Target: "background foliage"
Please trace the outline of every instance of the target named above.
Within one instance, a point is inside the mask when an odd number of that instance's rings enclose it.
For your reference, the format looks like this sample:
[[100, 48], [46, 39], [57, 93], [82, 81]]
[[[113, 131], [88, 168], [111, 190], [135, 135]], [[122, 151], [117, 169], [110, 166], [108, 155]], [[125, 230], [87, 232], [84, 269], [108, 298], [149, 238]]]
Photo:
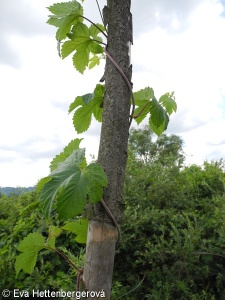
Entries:
[[[157, 139], [147, 127], [140, 130], [132, 129], [130, 135], [129, 150], [124, 197], [126, 205], [125, 216], [125, 221], [121, 228], [122, 236], [115, 260], [114, 285], [111, 299], [186, 299], [225, 299], [225, 227], [224, 218], [225, 212], [224, 193], [225, 177], [223, 160], [219, 161], [205, 162], [202, 167], [195, 165], [185, 166], [185, 156], [182, 149], [183, 143], [179, 137], [174, 135], [168, 136], [163, 134]], [[75, 290], [76, 280], [76, 273], [68, 264], [54, 253], [44, 250], [42, 254], [38, 256], [38, 262], [32, 274], [28, 275], [21, 271], [16, 279], [15, 267], [15, 257], [18, 253], [17, 248], [20, 241], [31, 232], [38, 232], [45, 236], [48, 236], [48, 228], [50, 224], [64, 226], [54, 212], [52, 219], [47, 222], [39, 212], [36, 197], [36, 191], [19, 195], [12, 194], [9, 196], [1, 195], [0, 202], [0, 288], [40, 289], [59, 290]], [[82, 266], [84, 249], [75, 242], [76, 235], [64, 232], [57, 238], [56, 246], [67, 254], [78, 266]]]
[[[37, 261], [34, 271], [31, 275], [25, 274], [22, 270], [16, 278], [15, 263], [15, 256], [19, 254], [17, 248], [22, 239], [32, 232], [37, 232], [47, 237], [50, 224], [62, 226], [55, 213], [51, 220], [47, 221], [40, 212], [39, 204], [36, 200], [36, 192], [31, 192], [20, 195], [12, 194], [9, 196], [1, 195], [0, 200], [0, 208], [1, 206], [0, 216], [0, 290], [17, 288], [21, 290], [27, 290], [31, 292], [34, 289], [38, 289], [43, 290], [47, 289], [52, 290], [74, 290], [76, 285], [76, 272], [71, 268], [67, 262], [60, 258], [54, 253], [47, 250], [43, 250]], [[75, 242], [76, 236], [65, 232], [58, 237], [55, 245], [70, 258], [76, 265], [81, 266], [83, 259], [83, 250], [81, 246]]]
[[225, 299], [225, 228], [224, 215], [225, 211], [224, 186], [225, 178], [223, 161], [215, 162], [205, 162], [202, 167], [196, 165], [184, 166], [185, 157], [182, 148], [183, 141], [177, 136], [170, 136], [162, 135], [154, 142], [154, 137], [149, 129], [145, 128], [144, 130], [133, 130], [130, 139], [130, 154], [127, 169], [125, 197], [126, 205], [126, 220], [122, 228], [122, 241], [116, 257], [115, 266], [115, 300], [121, 295], [127, 293], [140, 283], [138, 288], [123, 298], [132, 299]]

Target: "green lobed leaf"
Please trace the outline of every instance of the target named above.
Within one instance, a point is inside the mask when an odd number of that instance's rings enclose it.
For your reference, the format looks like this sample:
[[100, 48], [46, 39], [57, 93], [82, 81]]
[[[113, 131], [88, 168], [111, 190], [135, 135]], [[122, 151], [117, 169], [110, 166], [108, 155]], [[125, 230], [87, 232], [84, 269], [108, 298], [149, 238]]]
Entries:
[[103, 195], [103, 191], [102, 187], [105, 186], [103, 187], [107, 186], [107, 182], [108, 182], [106, 174], [103, 171], [101, 167], [101, 166], [96, 163], [93, 163], [87, 166], [87, 171], [85, 174], [85, 175], [87, 182], [87, 193], [91, 202], [96, 203], [101, 200], [101, 199]]
[[73, 56], [73, 63], [75, 68], [81, 73], [83, 73], [86, 68], [89, 64], [90, 60], [90, 53], [95, 54], [99, 54], [104, 52], [104, 50], [102, 46], [97, 42], [101, 40], [99, 37], [97, 40], [97, 32], [92, 29], [92, 34], [96, 36], [94, 41], [91, 37], [91, 33], [89, 29], [85, 24], [81, 23], [77, 23], [77, 24], [73, 26], [71, 34], [68, 35], [71, 40], [65, 42], [62, 46], [61, 53], [63, 58], [67, 57], [70, 54], [75, 51], [75, 53]]
[[73, 25], [80, 21], [79, 15], [72, 15], [67, 17], [66, 17], [60, 20], [60, 25], [57, 31], [56, 32], [56, 39], [60, 41], [64, 40], [67, 36], [70, 31], [72, 25]]
[[141, 90], [135, 93], [134, 92], [135, 105], [136, 107], [134, 113], [134, 117], [135, 121], [139, 124], [143, 121], [148, 114], [150, 114], [149, 123], [150, 128], [158, 135], [159, 135], [166, 130], [169, 120], [169, 115], [176, 111], [177, 108], [173, 93], [167, 93], [160, 97], [159, 103], [155, 97], [153, 89], [149, 87]]
[[58, 3], [53, 4], [52, 6], [48, 7], [49, 11], [54, 15], [50, 15], [48, 20], [47, 23], [54, 26], [58, 27], [58, 29], [56, 33], [56, 39], [58, 40], [62, 40], [66, 38], [68, 33], [69, 33], [72, 26], [79, 22], [82, 22], [83, 9], [80, 3], [74, 0], [74, 1]]
[[[73, 61], [76, 68], [77, 63], [79, 67], [79, 62], [78, 62], [76, 57], [80, 55], [79, 59], [82, 59], [81, 54], [83, 54], [83, 58], [84, 57], [89, 59], [90, 49], [89, 50], [90, 43], [94, 42], [93, 41], [90, 37], [90, 33], [88, 28], [85, 24], [81, 23], [79, 23], [74, 26], [73, 27], [72, 32], [70, 36], [71, 41], [66, 41], [62, 46], [62, 58], [66, 57], [74, 51], [78, 52], [77, 56], [73, 57]], [[87, 66], [86, 61], [85, 59], [85, 66]], [[82, 63], [81, 61], [80, 64]]]
[[70, 43], [66, 43], [65, 49], [63, 51], [67, 52], [67, 47], [71, 48], [73, 46], [74, 50], [79, 51], [77, 52], [85, 51], [89, 50], [88, 51], [93, 53], [94, 54], [104, 53], [104, 48], [99, 44], [102, 42], [102, 38], [97, 36], [100, 31], [93, 25], [91, 25], [89, 29], [85, 24], [81, 23], [79, 23], [74, 26], [73, 25], [72, 31], [69, 37], [71, 39]]
[[45, 248], [45, 239], [41, 234], [37, 232], [34, 232], [27, 235], [20, 243], [17, 249], [21, 252], [23, 252], [16, 257], [15, 267], [16, 271], [16, 275], [18, 275], [21, 269], [22, 270], [29, 274], [31, 274], [33, 270], [36, 263], [37, 257], [37, 253], [44, 248]]
[[73, 40], [77, 40], [78, 41], [77, 45], [78, 47], [81, 41], [81, 45], [85, 40], [89, 40], [90, 38], [90, 32], [88, 26], [82, 23], [77, 23], [79, 24], [74, 25], [71, 31], [71, 36], [69, 37]]
[[92, 101], [94, 97], [94, 93], [90, 93], [83, 95], [82, 98], [84, 104], [87, 105]]
[[87, 237], [88, 224], [88, 220], [86, 219], [80, 219], [76, 222], [70, 222], [63, 226], [62, 229], [69, 231], [76, 234], [77, 235], [75, 239], [78, 243], [82, 243], [82, 244], [86, 243]]
[[53, 201], [56, 200], [57, 208], [59, 214], [59, 218], [69, 218], [80, 214], [85, 206], [87, 197], [93, 201], [98, 201], [102, 196], [103, 191], [102, 190], [107, 184], [106, 175], [100, 166], [96, 167], [93, 173], [93, 166], [88, 166], [87, 167], [83, 149], [73, 150], [73, 153], [63, 162], [58, 164], [58, 167], [50, 173], [51, 179], [43, 187], [40, 194], [40, 200], [46, 216], [50, 214]]
[[78, 134], [81, 133], [85, 132], [90, 127], [92, 116], [92, 105], [88, 105], [90, 106], [83, 106], [77, 109], [74, 114], [73, 119], [73, 121], [74, 127]]
[[94, 54], [100, 54], [104, 52], [104, 48], [102, 46], [95, 42], [91, 42], [90, 45], [90, 52]]
[[81, 5], [80, 4], [80, 3], [75, 0], [73, 0], [73, 1], [57, 3], [54, 4], [49, 7], [48, 8], [50, 12], [56, 16], [60, 17], [64, 16], [68, 16], [75, 13], [80, 13], [81, 15], [83, 14], [83, 10]]
[[100, 64], [100, 58], [96, 55], [94, 55], [91, 59], [90, 57], [88, 68], [91, 69], [95, 67], [95, 66]]
[[152, 119], [150, 115], [149, 122], [149, 126], [155, 134], [159, 135], [158, 136], [162, 134], [167, 128], [169, 121], [168, 115], [165, 121], [159, 126], [157, 127], [153, 121], [152, 123]]
[[69, 55], [74, 51], [76, 50], [77, 45], [77, 41], [75, 40], [68, 40], [70, 41], [65, 41], [62, 46], [61, 49], [61, 54], [62, 58], [66, 58]]
[[34, 232], [27, 235], [20, 243], [17, 249], [21, 252], [26, 252], [32, 250], [39, 252], [38, 251], [44, 248], [45, 244], [45, 239], [41, 234], [37, 232]]
[[93, 114], [95, 118], [98, 122], [102, 122], [102, 112], [103, 112], [102, 108], [101, 104], [102, 105], [104, 99], [105, 87], [104, 85], [98, 84], [97, 84], [94, 91], [94, 98], [95, 104], [93, 112]]
[[[39, 196], [44, 212], [47, 217], [50, 215], [51, 207], [52, 209], [52, 204], [55, 199], [58, 192], [60, 192], [62, 185], [66, 183], [69, 177], [73, 174], [77, 172], [79, 172], [79, 166], [85, 159], [85, 153], [84, 149], [77, 149], [79, 150], [74, 150], [72, 154], [64, 161], [58, 164], [57, 168], [50, 173], [51, 179], [51, 180], [46, 183], [43, 187], [41, 191]], [[77, 210], [74, 207], [75, 211]]]
[[66, 160], [61, 163], [58, 164], [57, 169], [52, 171], [50, 174], [51, 176], [55, 176], [55, 174], [57, 174], [63, 171], [68, 167], [68, 168], [72, 165], [80, 166], [86, 160], [85, 157], [85, 150], [84, 148], [74, 150], [69, 156]]
[[148, 87], [144, 88], [146, 89], [142, 89], [134, 93], [135, 106], [136, 106], [134, 113], [134, 118], [137, 123], [138, 124], [139, 124], [144, 120], [146, 116], [150, 111], [150, 106], [151, 100], [154, 96], [154, 92], [152, 88]]
[[[100, 122], [102, 121], [102, 110], [101, 105], [103, 101], [104, 93], [104, 86], [100, 84], [97, 84], [96, 86], [93, 94], [89, 94], [82, 96], [82, 102], [78, 98], [77, 102], [81, 103], [81, 107], [78, 108], [75, 112], [73, 118], [73, 123], [76, 131], [79, 133], [85, 132], [90, 126], [92, 117], [92, 113], [93, 114], [96, 120]], [[74, 103], [72, 108], [77, 107], [77, 103]]]
[[50, 25], [52, 25], [56, 27], [60, 27], [62, 24], [64, 20], [65, 19], [60, 19], [53, 16], [52, 16], [48, 19], [47, 23]]
[[23, 253], [19, 254], [16, 258], [15, 267], [16, 272], [16, 276], [18, 276], [19, 272], [22, 270], [26, 273], [31, 274], [33, 271], [36, 264], [37, 258], [37, 252], [25, 252], [27, 253]]
[[[89, 29], [90, 34], [95, 40], [102, 41], [102, 38], [98, 36], [100, 32], [101, 33], [106, 31], [105, 27], [101, 24], [97, 23], [97, 25], [96, 23], [97, 27], [94, 25], [92, 24]], [[100, 29], [102, 30], [99, 30]]]
[[145, 88], [140, 90], [134, 93], [135, 104], [139, 106], [138, 101], [149, 100], [153, 98], [154, 96], [154, 92], [152, 88], [148, 87]]
[[77, 139], [79, 138], [72, 140], [63, 150], [60, 154], [55, 156], [55, 157], [51, 162], [50, 166], [50, 170], [52, 171], [57, 168], [58, 164], [64, 161], [71, 155], [73, 151], [79, 149], [80, 142], [84, 139]]
[[81, 105], [83, 105], [84, 102], [83, 101], [82, 96], [77, 96], [74, 101], [70, 104], [69, 108], [68, 113], [70, 113], [77, 107]]
[[78, 52], [78, 50], [73, 56], [73, 64], [77, 71], [83, 74], [85, 70], [89, 63], [89, 57], [90, 51], [88, 51], [88, 49], [89, 43], [86, 43], [87, 48], [82, 51], [82, 50]]
[[177, 109], [177, 105], [174, 99], [174, 93], [167, 93], [163, 95], [162, 95], [159, 100], [159, 103], [163, 103], [162, 104], [166, 110], [169, 115], [171, 115], [174, 111], [175, 113]]
[[66, 177], [61, 185], [62, 188], [57, 198], [57, 207], [59, 214], [59, 218], [62, 219], [70, 218], [80, 214], [83, 210], [86, 204], [86, 183], [82, 172], [79, 167], [74, 166], [72, 170], [67, 170], [67, 174], [68, 176]]
[[154, 97], [151, 102], [150, 112], [151, 114], [151, 122], [155, 125], [153, 126], [159, 127], [165, 122], [167, 118], [167, 114], [165, 110], [159, 103], [156, 99], [155, 97]]

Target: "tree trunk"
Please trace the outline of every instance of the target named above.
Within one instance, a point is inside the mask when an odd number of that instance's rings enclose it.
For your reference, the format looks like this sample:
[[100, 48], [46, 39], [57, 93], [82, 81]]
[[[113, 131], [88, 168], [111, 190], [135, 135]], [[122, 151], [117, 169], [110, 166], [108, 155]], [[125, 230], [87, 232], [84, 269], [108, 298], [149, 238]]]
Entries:
[[[104, 192], [103, 200], [107, 205], [119, 225], [123, 219], [124, 207], [122, 195], [127, 155], [127, 145], [129, 133], [130, 103], [131, 92], [126, 82], [112, 62], [107, 57], [105, 71], [105, 94], [103, 106], [103, 118], [98, 159], [99, 164], [102, 166], [108, 177], [108, 185]], [[99, 203], [92, 208], [91, 218], [89, 222], [89, 226], [83, 278], [88, 291], [105, 291], [105, 299], [110, 299], [110, 295], [113, 271], [115, 248], [118, 236], [118, 231], [102, 204], [103, 203]], [[130, 45], [132, 41], [132, 17], [130, 11], [130, 0], [107, 0], [107, 5], [104, 9], [104, 20], [108, 25], [108, 43], [107, 50], [123, 71], [130, 82], [132, 70], [130, 63]], [[86, 299], [103, 299], [96, 296], [95, 298], [89, 297]]]

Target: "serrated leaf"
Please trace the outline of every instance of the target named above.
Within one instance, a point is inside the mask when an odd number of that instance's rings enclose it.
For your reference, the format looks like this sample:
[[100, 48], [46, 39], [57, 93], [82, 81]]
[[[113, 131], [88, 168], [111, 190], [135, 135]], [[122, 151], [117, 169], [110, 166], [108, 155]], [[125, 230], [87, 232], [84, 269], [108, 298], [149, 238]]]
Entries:
[[[90, 38], [90, 32], [88, 26], [82, 23], [79, 23], [74, 26], [73, 27], [71, 32], [72, 34], [71, 39], [81, 41], [82, 44], [85, 40], [89, 40]], [[78, 42], [78, 47], [80, 43], [81, 42]]]
[[65, 41], [62, 46], [61, 49], [61, 55], [63, 59], [67, 57], [69, 55], [74, 51], [76, 50], [77, 45], [79, 45], [76, 40], [68, 40], [70, 41]]
[[176, 111], [176, 104], [173, 98], [174, 98], [173, 93], [167, 93], [160, 98], [159, 103], [155, 97], [153, 89], [149, 87], [141, 90], [135, 93], [134, 92], [135, 105], [136, 107], [134, 112], [134, 116], [135, 121], [139, 124], [143, 121], [148, 114], [150, 114], [149, 123], [150, 128], [158, 135], [159, 135], [166, 130], [169, 120], [169, 115], [174, 111]]
[[[93, 163], [87, 166], [87, 171], [85, 174], [86, 179], [88, 184], [87, 185], [87, 193], [89, 196], [89, 198], [92, 203], [96, 203], [101, 200], [101, 199], [103, 195], [103, 191], [102, 186], [106, 186], [108, 181], [107, 178], [106, 174], [103, 171], [101, 167], [101, 166], [96, 163]], [[101, 184], [101, 185], [99, 184], [100, 182]]]
[[74, 114], [73, 118], [73, 122], [75, 129], [76, 130], [78, 134], [85, 132], [90, 127], [92, 115], [92, 109], [91, 105], [87, 106], [83, 106], [77, 109]]
[[76, 24], [79, 20], [79, 15], [72, 15], [67, 17], [66, 17], [60, 20], [61, 21], [58, 30], [56, 32], [56, 40], [60, 40], [60, 41], [64, 40], [67, 36], [67, 35], [70, 31], [72, 25]]
[[86, 160], [85, 157], [85, 150], [84, 148], [74, 150], [71, 154], [66, 160], [61, 163], [58, 164], [57, 169], [52, 171], [51, 174], [53, 176], [64, 170], [66, 167], [71, 165], [72, 164], [79, 166]]
[[24, 270], [24, 272], [31, 274], [33, 270], [36, 263], [37, 257], [37, 253], [44, 248], [45, 248], [45, 239], [42, 235], [37, 232], [33, 232], [35, 233], [31, 233], [21, 241], [17, 249], [22, 253], [16, 257], [15, 267], [16, 271], [16, 275], [18, 275], [20, 271], [20, 270]]
[[20, 243], [17, 249], [21, 252], [27, 252], [31, 250], [38, 251], [44, 248], [45, 244], [45, 239], [41, 234], [37, 232], [34, 232], [27, 235]]
[[[85, 68], [88, 64], [89, 63], [85, 60], [89, 60], [90, 48], [89, 50], [90, 44], [94, 42], [93, 41], [90, 37], [90, 33], [88, 28], [85, 24], [81, 23], [79, 23], [74, 26], [73, 25], [72, 33], [70, 37], [71, 39], [70, 41], [66, 41], [62, 46], [62, 58], [66, 57], [74, 51], [76, 51], [76, 57], [74, 54], [73, 58], [73, 62], [76, 69], [78, 65], [79, 70]], [[78, 59], [85, 59], [84, 63], [85, 67], [81, 68], [80, 65], [82, 65], [82, 62], [79, 63]]]
[[145, 88], [140, 90], [134, 93], [135, 104], [139, 106], [138, 101], [141, 100], [141, 101], [144, 100], [149, 100], [153, 98], [154, 96], [154, 92], [152, 88], [148, 87]]
[[77, 107], [81, 105], [83, 105], [83, 101], [82, 96], [77, 96], [74, 101], [74, 102], [71, 103], [69, 107], [68, 113], [70, 113]]
[[90, 48], [89, 48], [91, 53], [94, 54], [100, 54], [104, 52], [104, 48], [102, 46], [95, 42], [91, 42], [93, 43], [90, 43]]
[[168, 125], [169, 119], [169, 118], [166, 114], [166, 118], [165, 121], [160, 124], [162, 125], [156, 126], [155, 124], [152, 120], [152, 119], [150, 115], [149, 121], [149, 125], [153, 132], [159, 136], [160, 135], [166, 130]]
[[47, 182], [51, 180], [51, 178], [52, 177], [49, 176], [45, 177], [40, 180], [39, 181], [36, 188], [37, 194], [38, 196], [40, 192], [43, 187]]
[[164, 108], [159, 104], [155, 97], [154, 97], [151, 102], [151, 109], [150, 107], [151, 118], [150, 116], [151, 121], [154, 125], [154, 126], [158, 128], [159, 127], [164, 123], [165, 123], [168, 117], [166, 112]]
[[81, 214], [86, 203], [86, 182], [85, 182], [83, 174], [79, 168], [75, 167], [68, 173], [68, 174], [67, 178], [65, 178], [63, 183], [61, 184], [62, 188], [57, 199], [57, 207], [59, 214], [59, 218], [62, 219], [70, 218], [75, 216]]
[[175, 113], [177, 109], [177, 105], [174, 99], [173, 94], [173, 93], [171, 94], [167, 93], [163, 95], [162, 95], [159, 100], [159, 103], [163, 103], [162, 104], [166, 110], [169, 115], [171, 115], [174, 111]]
[[56, 33], [56, 39], [58, 40], [62, 40], [66, 38], [68, 33], [70, 32], [72, 26], [83, 20], [82, 16], [83, 14], [83, 10], [82, 6], [78, 2], [74, 0], [74, 1], [58, 3], [52, 5], [52, 6], [48, 7], [49, 11], [54, 15], [49, 16], [47, 23], [54, 26], [58, 27], [58, 29]]
[[16, 276], [18, 276], [19, 272], [22, 270], [26, 273], [31, 274], [33, 271], [36, 264], [37, 258], [37, 252], [31, 252], [27, 253], [23, 253], [19, 254], [16, 258], [15, 267], [16, 272]]
[[135, 106], [136, 106], [134, 113], [134, 118], [137, 123], [138, 124], [139, 124], [145, 119], [146, 115], [150, 112], [151, 104], [151, 100], [154, 96], [154, 92], [152, 88], [148, 87], [144, 88], [146, 89], [142, 89], [134, 93]]
[[[40, 199], [46, 216], [48, 216], [51, 210], [53, 201], [56, 200], [57, 207], [59, 215], [59, 218], [69, 218], [81, 213], [86, 203], [87, 196], [91, 199], [96, 199], [101, 196], [101, 192], [100, 192], [107, 183], [104, 172], [101, 167], [96, 168], [94, 175], [92, 171], [92, 167], [86, 166], [86, 162], [84, 156], [84, 150], [82, 153], [82, 149], [77, 149], [63, 162], [58, 164], [58, 166], [50, 175], [52, 179], [45, 184], [40, 193]], [[96, 182], [96, 178], [98, 178], [98, 182]], [[95, 186], [95, 190], [91, 187]]]
[[73, 64], [77, 71], [79, 71], [82, 75], [88, 65], [89, 61], [89, 57], [90, 51], [86, 50], [88, 49], [88, 44], [86, 48], [84, 51], [82, 51], [76, 52], [73, 56]]
[[63, 58], [67, 57], [70, 54], [75, 51], [75, 53], [73, 56], [73, 63], [75, 68], [81, 73], [83, 73], [89, 63], [90, 53], [96, 54], [103, 53], [104, 51], [103, 46], [99, 45], [97, 37], [94, 41], [91, 37], [89, 29], [85, 24], [81, 23], [77, 23], [77, 24], [73, 26], [71, 34], [69, 34], [70, 41], [66, 41], [62, 46], [61, 53]]
[[86, 219], [81, 219], [77, 222], [70, 222], [65, 225], [64, 225], [62, 229], [69, 231], [76, 234], [78, 236], [74, 239], [79, 243], [86, 243], [87, 237], [88, 224], [88, 220]]
[[94, 93], [89, 93], [84, 95], [83, 94], [82, 99], [85, 105], [87, 105], [92, 101], [94, 97]]
[[90, 34], [93, 38], [98, 40], [101, 41], [103, 40], [97, 35], [100, 33], [106, 31], [104, 26], [101, 24], [97, 23], [96, 26], [92, 24], [89, 29]]
[[96, 86], [93, 94], [88, 94], [91, 96], [85, 99], [84, 97], [86, 96], [82, 96], [83, 102], [79, 108], [75, 111], [73, 118], [73, 123], [76, 131], [79, 133], [85, 132], [89, 127], [91, 123], [92, 115], [93, 114], [96, 120], [100, 122], [102, 121], [102, 111], [101, 104], [103, 100], [104, 94], [104, 86], [100, 84], [96, 85]]
[[89, 61], [89, 63], [88, 68], [91, 69], [95, 67], [95, 66], [100, 64], [100, 58], [96, 55], [94, 55]]
[[62, 229], [56, 226], [51, 225], [49, 228], [49, 236], [47, 242], [47, 243], [50, 247], [54, 249], [55, 247], [55, 241], [58, 236], [59, 236], [62, 231]]
[[81, 15], [83, 14], [82, 5], [81, 7], [80, 3], [75, 0], [73, 1], [57, 3], [54, 4], [49, 7], [48, 8], [51, 13], [55, 15], [60, 17], [65, 16], [67, 16], [76, 13], [81, 13]]
[[49, 25], [52, 25], [56, 27], [60, 27], [64, 20], [62, 19], [57, 18], [53, 16], [50, 16], [50, 17], [47, 22]]
[[[52, 206], [52, 204], [56, 197], [57, 193], [59, 193], [60, 192], [62, 187], [65, 186], [69, 179], [74, 173], [79, 172], [79, 165], [84, 161], [85, 157], [85, 153], [84, 149], [77, 149], [79, 150], [74, 150], [72, 154], [64, 161], [63, 162], [58, 164], [57, 168], [51, 172], [51, 180], [46, 183], [42, 189], [39, 197], [45, 214], [48, 217], [50, 213]], [[76, 208], [74, 208], [74, 215], [76, 212]], [[78, 209], [79, 211], [79, 206]]]
[[93, 114], [95, 118], [98, 122], [102, 122], [102, 110], [103, 112], [101, 105], [103, 103], [104, 97], [105, 89], [104, 85], [98, 84], [97, 84], [94, 91], [94, 97], [93, 101], [95, 101], [95, 105], [93, 110]]
[[57, 168], [58, 164], [64, 161], [71, 155], [73, 151], [78, 149], [80, 144], [80, 142], [84, 139], [77, 139], [79, 138], [72, 140], [63, 150], [60, 154], [55, 156], [55, 158], [51, 161], [50, 166], [50, 170], [52, 171]]

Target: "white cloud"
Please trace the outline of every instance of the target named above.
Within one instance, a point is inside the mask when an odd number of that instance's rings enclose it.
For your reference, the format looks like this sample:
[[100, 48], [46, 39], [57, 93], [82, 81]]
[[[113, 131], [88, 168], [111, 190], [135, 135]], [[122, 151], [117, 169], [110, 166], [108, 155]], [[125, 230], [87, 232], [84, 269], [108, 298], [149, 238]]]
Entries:
[[[224, 37], [225, 33], [225, 20], [221, 15], [223, 11], [222, 5], [219, 2], [207, 1], [200, 5], [189, 17], [190, 26], [184, 31], [171, 34], [165, 29], [158, 27], [147, 33], [141, 35], [137, 41], [133, 51], [134, 63], [137, 67], [138, 72], [134, 74], [134, 79], [135, 85], [138, 89], [150, 84], [155, 90], [157, 97], [162, 93], [174, 90], [178, 106], [178, 113], [173, 117], [169, 126], [169, 132], [181, 134], [185, 140], [186, 151], [192, 154], [192, 161], [198, 163], [215, 151], [216, 146], [213, 148], [206, 145], [209, 141], [215, 139], [219, 140], [224, 139], [222, 134], [222, 128], [224, 128], [224, 107], [223, 105], [225, 97], [224, 83], [225, 73], [225, 61], [224, 59], [225, 47]], [[225, 152], [218, 151], [219, 154], [224, 156]]]
[[[0, 162], [4, 164], [0, 169], [0, 186], [16, 185], [25, 186], [34, 184], [41, 177], [48, 175], [49, 170], [48, 167], [51, 160], [57, 154], [73, 139], [78, 137], [73, 127], [72, 120], [72, 115], [68, 116], [68, 107], [75, 97], [93, 91], [95, 85], [101, 77], [103, 73], [103, 66], [91, 71], [85, 76], [78, 74], [73, 67], [71, 57], [63, 62], [58, 56], [55, 39], [46, 37], [47, 36], [31, 37], [11, 36], [17, 49], [21, 62], [22, 68], [18, 69], [5, 65], [1, 69], [1, 81], [0, 98], [5, 100], [1, 104], [1, 109], [3, 113], [0, 120], [0, 127], [7, 129], [0, 132], [1, 145], [0, 149], [8, 148], [0, 152]], [[98, 146], [98, 142], [95, 135], [90, 136], [88, 131], [87, 135], [87, 141], [82, 141], [82, 147], [92, 145], [87, 151], [88, 156], [92, 153], [97, 153]], [[44, 164], [45, 160], [45, 166], [40, 177], [40, 170]], [[31, 166], [32, 164], [35, 172], [30, 172]], [[28, 141], [27, 147], [22, 147], [22, 145]], [[95, 126], [96, 129], [99, 133], [99, 128]], [[39, 170], [35, 170], [39, 164]]]

